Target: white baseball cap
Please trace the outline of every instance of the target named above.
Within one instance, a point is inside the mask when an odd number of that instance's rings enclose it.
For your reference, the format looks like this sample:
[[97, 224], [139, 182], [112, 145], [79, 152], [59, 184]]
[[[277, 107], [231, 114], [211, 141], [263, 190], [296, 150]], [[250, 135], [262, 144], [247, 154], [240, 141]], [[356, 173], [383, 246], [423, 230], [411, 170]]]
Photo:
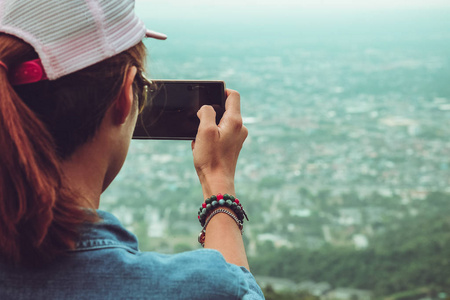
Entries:
[[167, 36], [158, 32], [147, 30], [144, 24], [136, 15], [134, 11], [134, 0], [0, 0], [0, 32], [6, 33], [22, 39], [33, 47], [38, 54], [48, 79], [52, 80], [77, 71], [102, 61], [128, 49], [139, 43], [145, 37], [149, 37], [164, 40]]

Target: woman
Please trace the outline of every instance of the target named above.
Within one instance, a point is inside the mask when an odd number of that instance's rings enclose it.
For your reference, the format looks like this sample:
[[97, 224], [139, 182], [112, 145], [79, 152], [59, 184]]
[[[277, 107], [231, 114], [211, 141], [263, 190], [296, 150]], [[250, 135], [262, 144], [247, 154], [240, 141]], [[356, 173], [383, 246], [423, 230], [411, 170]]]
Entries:
[[205, 249], [174, 255], [138, 252], [136, 237], [124, 229], [116, 218], [109, 213], [97, 210], [101, 194], [113, 180], [121, 168], [126, 156], [139, 110], [143, 106], [146, 81], [143, 76], [146, 51], [141, 41], [144, 36], [163, 39], [164, 35], [147, 31], [134, 13], [134, 0], [0, 0], [0, 299], [230, 299], [260, 299], [264, 296], [250, 273], [241, 235], [243, 212], [238, 201], [230, 196], [222, 200], [220, 193], [234, 194], [234, 174], [238, 156], [247, 134], [240, 115], [239, 95], [233, 91], [227, 91], [226, 111], [219, 125], [215, 124], [215, 112], [210, 106], [203, 106], [198, 113], [200, 124], [196, 140], [192, 144], [194, 162], [206, 202], [199, 211], [199, 218], [206, 231], [203, 236]]

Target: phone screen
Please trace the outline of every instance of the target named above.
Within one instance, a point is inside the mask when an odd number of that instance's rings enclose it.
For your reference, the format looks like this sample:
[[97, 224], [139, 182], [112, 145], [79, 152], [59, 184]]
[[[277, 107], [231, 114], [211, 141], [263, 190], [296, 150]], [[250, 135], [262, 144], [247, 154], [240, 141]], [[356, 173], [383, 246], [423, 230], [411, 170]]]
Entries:
[[216, 122], [218, 123], [225, 110], [225, 85], [223, 81], [197, 81], [163, 80], [154, 80], [148, 90], [147, 105], [138, 117], [137, 124], [133, 136], [134, 139], [176, 139], [193, 140], [196, 136], [199, 124], [197, 113], [201, 106], [206, 105], [212, 105], [216, 112]]

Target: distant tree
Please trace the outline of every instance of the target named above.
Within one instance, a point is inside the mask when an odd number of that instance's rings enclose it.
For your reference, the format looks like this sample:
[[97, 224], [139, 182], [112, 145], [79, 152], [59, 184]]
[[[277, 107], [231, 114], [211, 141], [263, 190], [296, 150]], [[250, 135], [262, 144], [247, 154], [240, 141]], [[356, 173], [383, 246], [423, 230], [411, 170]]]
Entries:
[[304, 187], [300, 187], [298, 191], [301, 196], [307, 198], [312, 198], [313, 196], [309, 189], [308, 189]]
[[263, 290], [264, 295], [266, 299], [267, 300], [319, 300], [319, 298], [308, 293], [303, 291], [294, 292], [286, 291], [275, 291], [271, 285], [267, 285]]
[[366, 205], [361, 201], [359, 194], [354, 190], [352, 190], [347, 193], [344, 193], [342, 196], [344, 206], [351, 207], [358, 207], [362, 205]]
[[426, 202], [429, 207], [438, 208], [436, 209], [448, 211], [450, 210], [450, 194], [441, 192], [433, 192], [429, 194], [428, 194], [426, 198]]
[[179, 243], [174, 245], [174, 253], [179, 253], [193, 250], [193, 249], [190, 245], [183, 243]]
[[258, 186], [262, 189], [266, 188], [270, 189], [274, 189], [281, 188], [282, 185], [284, 184], [285, 180], [283, 177], [275, 176], [266, 176], [260, 180]]
[[335, 247], [327, 246], [314, 251], [302, 248], [289, 249], [285, 248], [276, 249], [258, 256], [250, 258], [250, 264], [255, 274], [288, 278], [298, 282], [305, 280], [325, 281], [335, 286], [351, 287], [372, 290], [377, 297], [385, 296], [404, 291], [412, 290], [418, 287], [435, 287], [447, 293], [450, 285], [450, 263], [448, 259], [450, 255], [450, 220], [447, 214], [435, 212], [415, 217], [409, 217], [395, 220], [395, 226], [390, 225], [385, 232], [372, 239], [370, 248], [358, 251], [352, 248]]

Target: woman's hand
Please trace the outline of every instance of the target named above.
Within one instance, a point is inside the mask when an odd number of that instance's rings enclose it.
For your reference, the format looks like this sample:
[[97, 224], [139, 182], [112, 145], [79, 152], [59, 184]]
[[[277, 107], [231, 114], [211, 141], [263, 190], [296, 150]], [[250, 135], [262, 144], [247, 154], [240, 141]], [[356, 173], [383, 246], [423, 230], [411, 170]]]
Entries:
[[[211, 106], [203, 106], [197, 113], [200, 123], [196, 139], [192, 144], [194, 163], [203, 191], [203, 195], [205, 199], [213, 194], [224, 193], [235, 195], [234, 184], [235, 169], [240, 151], [248, 133], [247, 128], [243, 126], [242, 119], [240, 112], [240, 97], [238, 93], [231, 90], [227, 90], [227, 98], [225, 106], [226, 110], [218, 126], [216, 125], [215, 118], [216, 114], [214, 110]], [[211, 219], [206, 229], [205, 240], [205, 248], [215, 249], [221, 252], [227, 262], [249, 269], [241, 232], [233, 219], [223, 213], [219, 213]]]
[[226, 110], [218, 126], [215, 120], [216, 113], [213, 108], [207, 105], [201, 107], [197, 114], [200, 120], [200, 123], [195, 141], [192, 142], [192, 147], [194, 159], [194, 164], [203, 190], [204, 198], [219, 193], [226, 193], [235, 195], [234, 182], [234, 178], [236, 166], [239, 154], [243, 144], [248, 134], [247, 128], [243, 125], [240, 110], [240, 95], [235, 91], [226, 89], [227, 99], [225, 105]]

